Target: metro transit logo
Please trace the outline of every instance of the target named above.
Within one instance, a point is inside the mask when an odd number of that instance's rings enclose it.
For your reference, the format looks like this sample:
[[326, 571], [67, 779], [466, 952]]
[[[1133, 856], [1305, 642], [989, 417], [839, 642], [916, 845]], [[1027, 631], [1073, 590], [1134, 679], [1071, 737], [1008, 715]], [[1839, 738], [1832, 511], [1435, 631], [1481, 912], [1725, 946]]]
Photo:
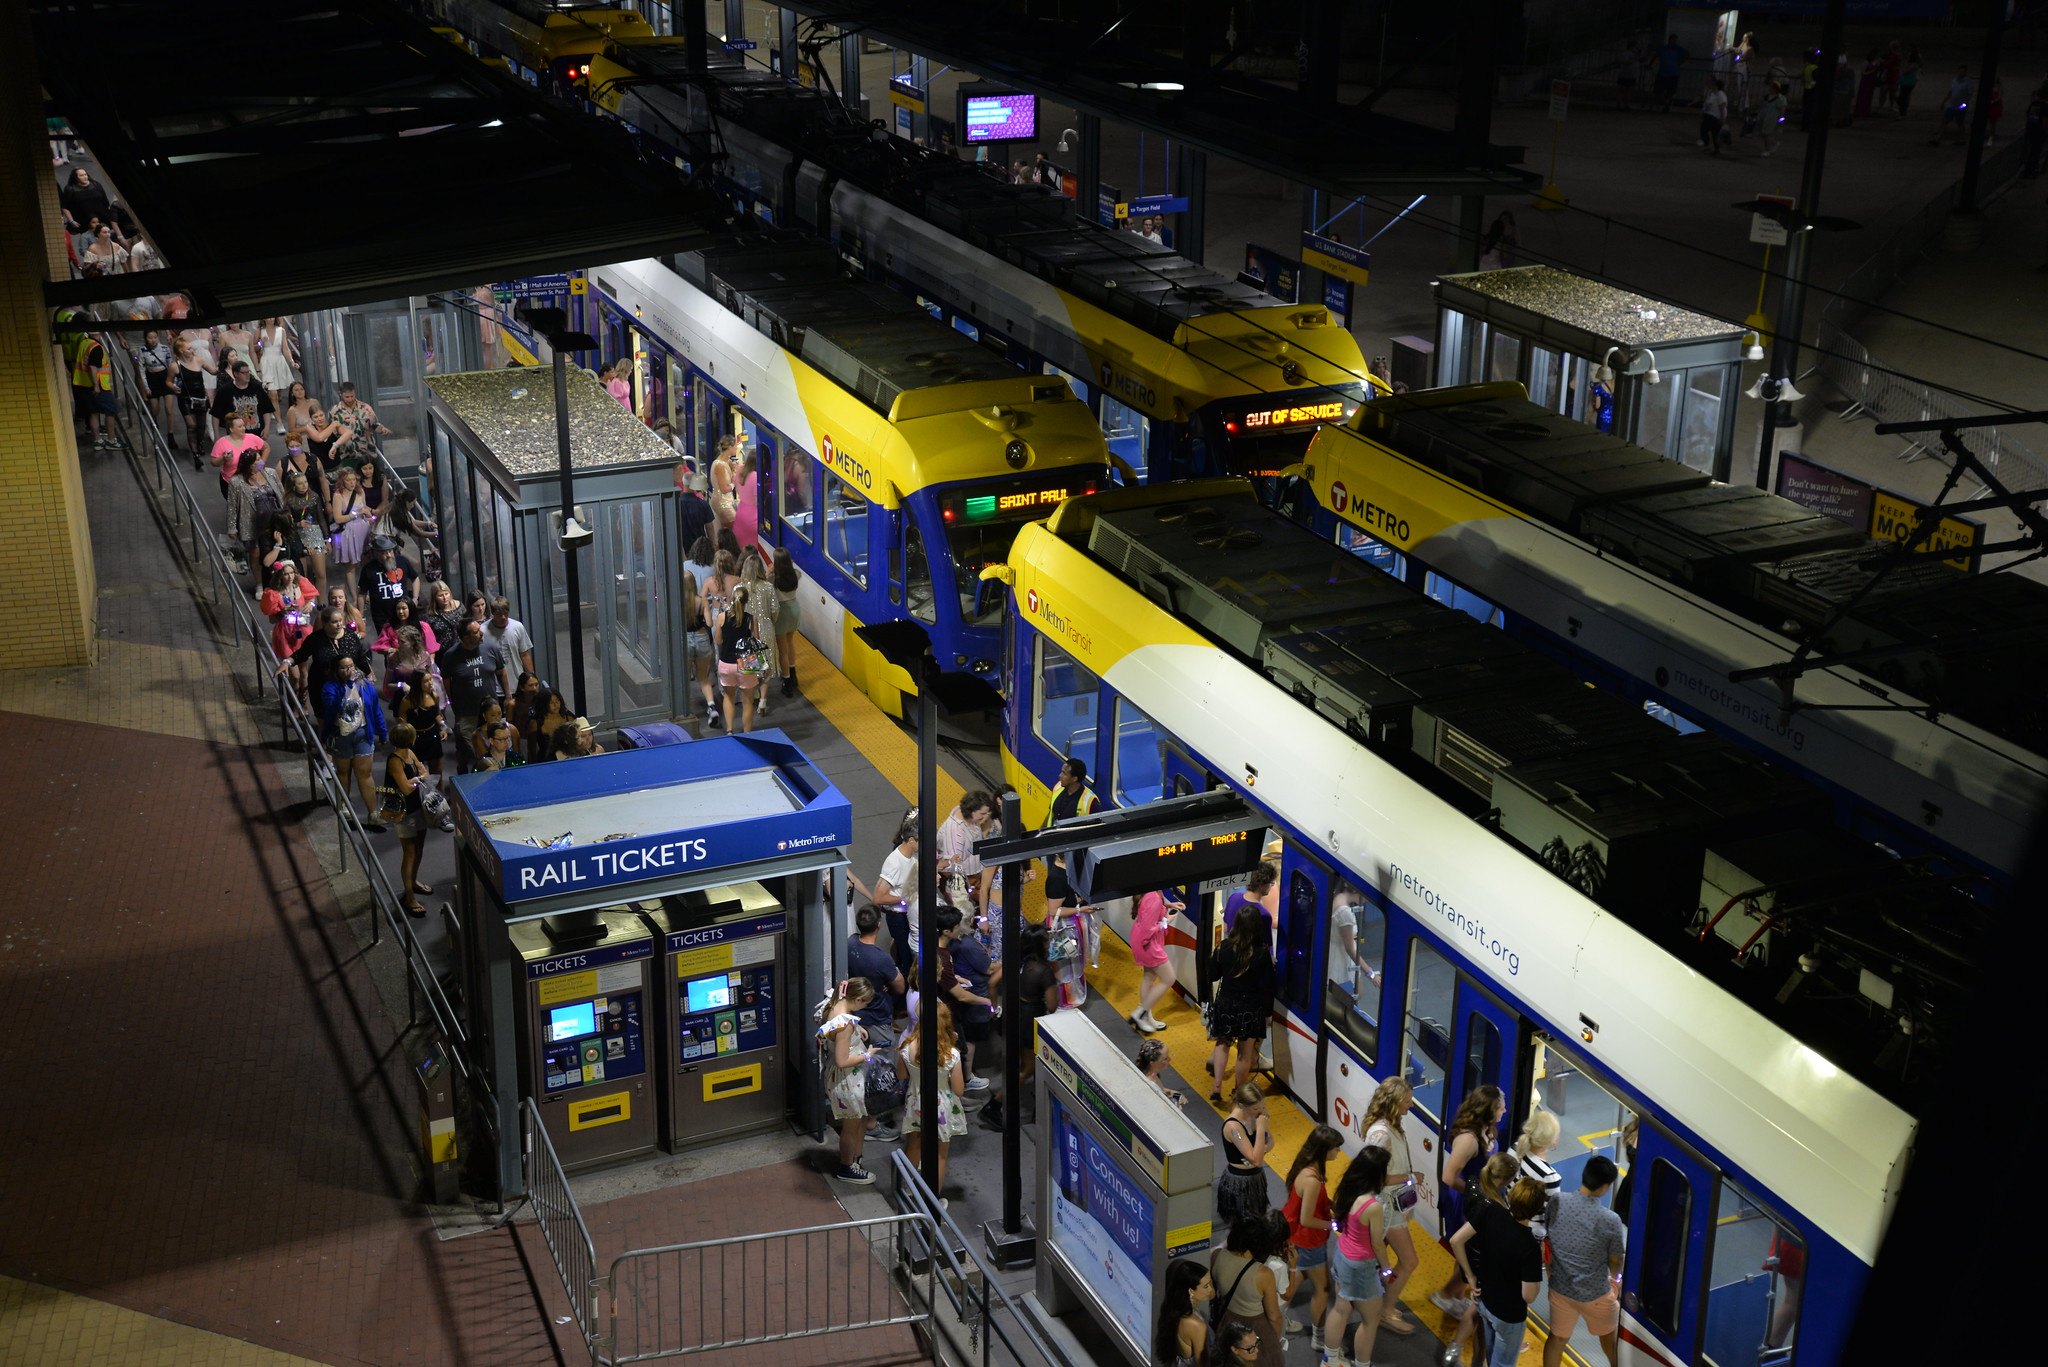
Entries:
[[1347, 510], [1349, 499], [1348, 490], [1343, 482], [1337, 481], [1332, 484], [1330, 492], [1331, 507], [1334, 512], [1341, 514]]
[[1028, 589], [1026, 599], [1028, 612], [1033, 615], [1038, 615], [1040, 607], [1040, 601], [1036, 588]]

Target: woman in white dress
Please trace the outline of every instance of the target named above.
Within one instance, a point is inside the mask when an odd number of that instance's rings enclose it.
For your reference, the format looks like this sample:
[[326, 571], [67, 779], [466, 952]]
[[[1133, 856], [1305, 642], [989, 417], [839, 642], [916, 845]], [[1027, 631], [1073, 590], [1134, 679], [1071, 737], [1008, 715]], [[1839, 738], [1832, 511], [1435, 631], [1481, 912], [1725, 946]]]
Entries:
[[279, 432], [285, 431], [286, 395], [296, 378], [287, 329], [282, 318], [273, 317], [264, 319], [257, 343], [260, 350], [258, 373], [260, 381], [270, 394]]

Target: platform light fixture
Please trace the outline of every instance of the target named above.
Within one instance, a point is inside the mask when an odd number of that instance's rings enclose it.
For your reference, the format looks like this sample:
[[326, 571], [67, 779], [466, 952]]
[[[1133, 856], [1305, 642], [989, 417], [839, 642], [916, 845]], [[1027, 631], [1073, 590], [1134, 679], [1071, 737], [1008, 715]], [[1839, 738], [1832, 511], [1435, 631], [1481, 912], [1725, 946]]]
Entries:
[[1055, 151], [1063, 154], [1068, 153], [1073, 149], [1070, 140], [1079, 137], [1077, 130], [1070, 128], [1062, 131]]

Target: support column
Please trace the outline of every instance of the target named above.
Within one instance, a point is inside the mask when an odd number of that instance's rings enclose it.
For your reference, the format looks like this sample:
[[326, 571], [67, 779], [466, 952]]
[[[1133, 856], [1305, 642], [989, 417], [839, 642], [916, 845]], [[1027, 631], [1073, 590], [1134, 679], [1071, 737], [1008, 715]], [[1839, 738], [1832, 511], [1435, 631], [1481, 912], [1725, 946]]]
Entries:
[[931, 93], [930, 88], [931, 72], [929, 58], [912, 53], [908, 72], [910, 84], [923, 94], [926, 112], [914, 116], [912, 122], [913, 133], [927, 147], [936, 150], [931, 133], [930, 116]]
[[1186, 198], [1189, 206], [1176, 237], [1175, 250], [1190, 261], [1201, 263], [1205, 260], [1206, 211], [1206, 152], [1183, 143], [1176, 153], [1177, 172], [1175, 182], [1175, 192]]
[[[1491, 132], [1496, 55], [1494, 44], [1497, 27], [1490, 0], [1462, 0], [1458, 7], [1462, 31], [1476, 37], [1462, 53], [1458, 71], [1454, 134], [1470, 166], [1484, 165]], [[1485, 211], [1484, 196], [1470, 195], [1459, 198], [1459, 233], [1453, 248], [1453, 270], [1463, 271], [1476, 270]]]
[[737, 41], [747, 37], [746, 26], [746, 7], [745, 0], [724, 0], [724, 15], [725, 37], [726, 41]]
[[[52, 335], [52, 317], [41, 294], [46, 283], [69, 276], [68, 259], [56, 227], [61, 221], [26, 6], [0, 6], [0, 180], [17, 191], [0, 197], [0, 474], [12, 496], [0, 502], [0, 593], [15, 606], [3, 668], [17, 669], [65, 667], [97, 664], [97, 583], [71, 411], [69, 364]], [[103, 462], [122, 458], [112, 453], [94, 453]]]
[[1097, 221], [1100, 192], [1101, 122], [1099, 117], [1083, 111], [1078, 113], [1077, 128], [1080, 144], [1076, 170], [1076, 214], [1088, 223]]
[[797, 81], [800, 56], [798, 45], [798, 23], [799, 17], [793, 8], [785, 6], [778, 9], [778, 24], [777, 45], [780, 55], [781, 73], [786, 80], [793, 82]]
[[861, 39], [858, 33], [848, 32], [840, 37], [840, 65], [838, 92], [841, 100], [851, 112], [858, 116], [861, 110]]
[[1815, 230], [1811, 226], [1819, 214], [1820, 193], [1831, 124], [1837, 55], [1842, 50], [1846, 0], [1830, 0], [1824, 19], [1816, 88], [1817, 115], [1808, 130], [1796, 220], [1791, 226], [1785, 261], [1785, 284], [1766, 378], [1769, 404], [1764, 415], [1754, 481], [1757, 488], [1770, 489], [1775, 459], [1776, 434], [1779, 429], [1796, 425], [1790, 402], [1777, 397], [1778, 387], [1767, 381], [1791, 381], [1797, 377], [1811, 245]]

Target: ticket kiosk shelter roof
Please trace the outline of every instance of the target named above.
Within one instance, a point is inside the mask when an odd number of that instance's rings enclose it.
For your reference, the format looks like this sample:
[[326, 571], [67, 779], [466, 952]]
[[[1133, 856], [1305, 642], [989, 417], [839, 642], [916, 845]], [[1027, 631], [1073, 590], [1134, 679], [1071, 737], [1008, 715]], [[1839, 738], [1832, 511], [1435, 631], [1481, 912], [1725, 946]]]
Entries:
[[1444, 276], [1436, 282], [1435, 293], [1440, 304], [1558, 350], [1600, 361], [1609, 348], [1653, 351], [1662, 369], [1675, 370], [1698, 364], [1720, 364], [1741, 360], [1742, 326], [1550, 266], [1536, 265]]
[[457, 777], [450, 786], [450, 803], [458, 834], [475, 867], [503, 905], [507, 924], [738, 882], [845, 864], [852, 833], [852, 805], [782, 732], [764, 732], [578, 758]]

